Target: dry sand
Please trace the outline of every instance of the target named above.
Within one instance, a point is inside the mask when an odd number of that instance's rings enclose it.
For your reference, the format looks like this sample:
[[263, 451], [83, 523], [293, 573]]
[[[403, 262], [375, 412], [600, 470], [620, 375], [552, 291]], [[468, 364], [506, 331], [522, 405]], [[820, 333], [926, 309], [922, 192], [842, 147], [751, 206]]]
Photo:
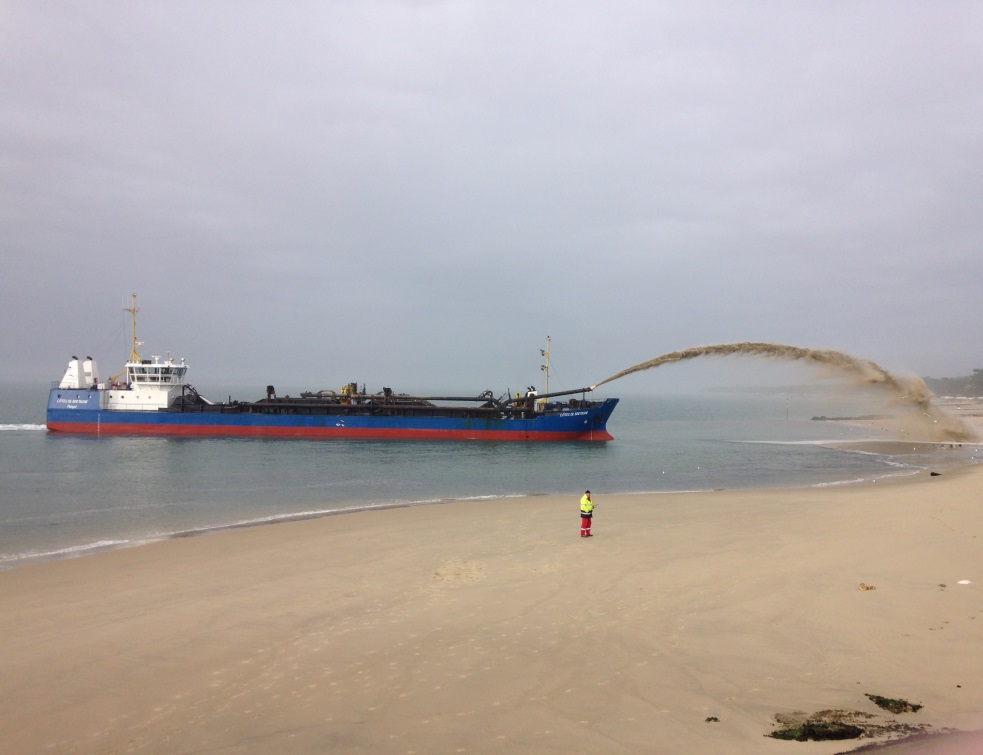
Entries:
[[[983, 467], [938, 475], [834, 488], [649, 495], [596, 495], [595, 538], [579, 538], [578, 496], [519, 499], [366, 512], [182, 539], [0, 572], [0, 740], [3, 752], [224, 752], [835, 753], [871, 741], [797, 743], [772, 739], [776, 715], [844, 708], [934, 729], [983, 729]], [[918, 713], [887, 715], [865, 697], [866, 692], [923, 704]], [[981, 742], [949, 739], [950, 748], [983, 748]], [[902, 751], [979, 752], [975, 749], [929, 750], [913, 742]]]

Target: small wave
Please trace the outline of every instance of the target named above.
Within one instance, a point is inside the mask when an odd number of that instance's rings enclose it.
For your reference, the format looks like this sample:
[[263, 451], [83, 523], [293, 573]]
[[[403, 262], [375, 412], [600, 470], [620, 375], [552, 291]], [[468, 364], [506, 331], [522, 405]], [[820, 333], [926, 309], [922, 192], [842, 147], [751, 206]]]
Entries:
[[7, 423], [5, 424], [0, 424], [0, 431], [42, 431], [47, 429], [45, 424], [11, 424]]
[[233, 529], [248, 528], [265, 525], [314, 519], [365, 511], [375, 511], [477, 500], [481, 501], [509, 498], [522, 498], [527, 496], [520, 494], [495, 495], [452, 498], [438, 498], [414, 500], [375, 502], [325, 509], [313, 509], [231, 521], [226, 523], [207, 525], [172, 532], [155, 534], [150, 540], [192, 537]]
[[924, 470], [924, 468], [901, 464], [888, 464], [897, 467], [902, 471], [866, 478], [860, 478], [854, 479], [823, 482], [814, 484], [810, 487], [820, 488], [857, 485], [870, 482], [875, 483], [881, 480], [888, 480], [913, 476], [918, 474]]
[[265, 525], [315, 519], [341, 514], [372, 510], [379, 510], [391, 508], [401, 508], [415, 505], [407, 502], [390, 502], [353, 505], [338, 508], [309, 510], [305, 511], [277, 514], [261, 517], [237, 520], [226, 523], [207, 525], [166, 533], [160, 533], [152, 539], [187, 538], [229, 530], [255, 527]]
[[866, 478], [856, 478], [858, 479], [846, 480], [842, 480], [817, 483], [811, 487], [822, 488], [855, 485], [863, 483], [867, 481]]
[[133, 544], [131, 540], [100, 540], [94, 542], [45, 551], [36, 550], [13, 554], [5, 553], [0, 553], [0, 564], [13, 564], [17, 562], [22, 562], [38, 560], [50, 560], [73, 557]]
[[525, 494], [488, 494], [486, 495], [475, 495], [456, 497], [449, 500], [464, 501], [481, 501], [503, 499], [529, 497]]
[[878, 461], [883, 464], [889, 466], [907, 469], [911, 468], [918, 469], [925, 469], [923, 465], [908, 463], [889, 458], [885, 458]]
[[757, 444], [762, 445], [808, 446], [817, 446], [821, 447], [832, 446], [837, 447], [850, 444], [857, 444], [882, 442], [881, 439], [873, 438], [850, 440], [838, 439], [786, 440], [740, 440], [728, 441], [735, 443], [753, 445]]

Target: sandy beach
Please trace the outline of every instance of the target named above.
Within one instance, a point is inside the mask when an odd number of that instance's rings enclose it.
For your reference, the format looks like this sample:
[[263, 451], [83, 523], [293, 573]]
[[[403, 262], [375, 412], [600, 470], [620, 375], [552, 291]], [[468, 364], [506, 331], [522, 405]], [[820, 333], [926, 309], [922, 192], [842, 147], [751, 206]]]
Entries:
[[[783, 719], [833, 709], [871, 715], [873, 724], [973, 731], [983, 726], [983, 467], [893, 481], [823, 488], [618, 496], [596, 491], [595, 538], [579, 538], [578, 496], [512, 499], [373, 511], [180, 539], [0, 572], [0, 738], [5, 752], [238, 752], [835, 753], [899, 737], [900, 731], [873, 739], [803, 743], [769, 738]], [[981, 741], [950, 738], [905, 744], [903, 752], [976, 752]], [[875, 706], [868, 693], [924, 705], [919, 711], [895, 715]]]

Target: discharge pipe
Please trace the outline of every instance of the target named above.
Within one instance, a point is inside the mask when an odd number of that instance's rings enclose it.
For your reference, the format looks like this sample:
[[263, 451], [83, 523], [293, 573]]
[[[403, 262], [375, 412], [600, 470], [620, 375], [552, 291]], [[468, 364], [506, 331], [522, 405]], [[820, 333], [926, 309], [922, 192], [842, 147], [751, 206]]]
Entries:
[[[485, 394], [477, 396], [414, 396], [398, 394], [393, 394], [393, 398], [398, 402], [403, 401], [446, 401], [467, 402], [490, 401], [500, 406], [525, 402], [528, 397], [524, 394], [517, 398], [510, 398], [503, 400], [495, 399]], [[592, 386], [570, 390], [539, 394], [531, 397], [535, 400], [545, 399], [589, 392], [594, 390], [597, 386]], [[359, 394], [359, 398], [378, 398], [378, 393], [368, 396]]]

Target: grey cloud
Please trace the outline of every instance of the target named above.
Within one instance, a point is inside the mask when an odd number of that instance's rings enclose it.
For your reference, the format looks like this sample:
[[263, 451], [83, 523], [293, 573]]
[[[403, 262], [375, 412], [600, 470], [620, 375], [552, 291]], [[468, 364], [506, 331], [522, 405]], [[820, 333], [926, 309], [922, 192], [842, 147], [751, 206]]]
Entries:
[[[538, 349], [549, 334], [572, 364], [570, 382], [593, 380], [665, 351], [716, 341], [753, 339], [838, 348], [924, 374], [963, 374], [978, 366], [980, 239], [979, 135], [983, 109], [978, 63], [983, 17], [975, 3], [696, 3], [370, 3], [46, 4], [14, 2], [5, 7], [0, 54], [0, 161], [2, 292], [8, 376], [47, 377], [71, 353], [118, 331], [121, 295], [137, 290], [146, 327], [188, 356], [201, 377], [219, 383], [229, 362], [245, 354], [260, 363], [254, 382], [361, 379], [481, 388], [538, 374]], [[102, 361], [126, 356], [126, 344], [114, 344]]]

